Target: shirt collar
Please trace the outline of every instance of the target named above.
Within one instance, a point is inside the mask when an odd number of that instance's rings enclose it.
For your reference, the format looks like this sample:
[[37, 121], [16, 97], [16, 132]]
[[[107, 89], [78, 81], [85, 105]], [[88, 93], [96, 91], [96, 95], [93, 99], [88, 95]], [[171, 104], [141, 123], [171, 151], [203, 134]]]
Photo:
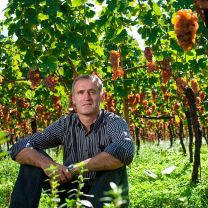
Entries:
[[[102, 122], [104, 117], [105, 112], [106, 111], [102, 109], [102, 111], [101, 109], [98, 117], [94, 123], [92, 124], [91, 125], [90, 130], [91, 128], [90, 132], [92, 130], [96, 131]], [[76, 119], [76, 124], [80, 127], [84, 128], [84, 127], [80, 120], [79, 119], [77, 112], [75, 117]]]
[[100, 113], [97, 119], [94, 124], [91, 125], [93, 125], [93, 129], [94, 131], [98, 129], [98, 128], [102, 122], [104, 117], [104, 112], [103, 108], [100, 112]]

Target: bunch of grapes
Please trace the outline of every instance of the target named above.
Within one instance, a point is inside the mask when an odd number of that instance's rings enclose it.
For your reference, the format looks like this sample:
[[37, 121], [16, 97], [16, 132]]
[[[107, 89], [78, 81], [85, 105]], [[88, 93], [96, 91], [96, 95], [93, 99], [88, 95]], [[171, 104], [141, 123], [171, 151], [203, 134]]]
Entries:
[[114, 70], [117, 70], [119, 67], [120, 56], [120, 52], [119, 51], [111, 50], [110, 53], [110, 62]]
[[152, 107], [152, 112], [154, 112], [156, 108], [156, 104], [153, 104]]
[[106, 110], [112, 112], [116, 112], [116, 101], [117, 100], [113, 99], [112, 95], [106, 92], [105, 93], [105, 102], [106, 100], [105, 108]]
[[16, 109], [12, 109], [10, 112], [11, 117], [15, 118], [16, 119], [20, 117], [20, 115], [19, 111], [15, 108]]
[[124, 70], [122, 69], [116, 69], [118, 70], [113, 70], [112, 79], [115, 80], [119, 77], [122, 77], [124, 74]]
[[198, 20], [197, 15], [196, 13], [192, 12], [192, 10], [188, 9], [182, 9], [177, 12], [177, 15], [172, 18], [172, 23], [174, 24], [174, 28], [177, 38], [179, 46], [183, 48], [184, 51], [190, 50], [195, 42], [196, 34], [197, 31], [199, 26], [197, 20]]
[[156, 90], [153, 89], [152, 92], [152, 97], [153, 101], [155, 101], [157, 97], [157, 93]]
[[166, 102], [168, 102], [170, 97], [170, 93], [169, 92], [165, 92], [163, 95]]
[[22, 108], [26, 108], [27, 110], [30, 106], [30, 104], [26, 99], [22, 98], [16, 98], [16, 103], [17, 107]]
[[171, 73], [172, 69], [170, 63], [170, 59], [169, 58], [165, 58], [161, 61], [159, 61], [160, 65], [161, 68], [169, 74], [169, 76], [172, 76], [172, 71]]
[[137, 105], [140, 101], [140, 94], [131, 94], [129, 95], [128, 96], [128, 102], [131, 107], [131, 108], [133, 111], [137, 109], [136, 108]]
[[162, 83], [167, 84], [167, 83], [171, 77], [172, 75], [172, 74], [165, 70], [163, 70], [162, 69], [161, 74]]
[[47, 86], [48, 86], [51, 91], [54, 91], [56, 85], [58, 81], [56, 77], [51, 75], [49, 76], [45, 78], [44, 77], [43, 84]]
[[191, 87], [194, 93], [197, 93], [199, 91], [199, 87], [196, 79], [193, 79], [190, 81]]
[[142, 103], [143, 108], [146, 109], [148, 108], [148, 101], [147, 100], [143, 100]]
[[161, 70], [161, 75], [162, 83], [167, 84], [167, 83], [172, 76], [173, 76], [172, 71], [172, 69], [170, 64], [170, 60], [169, 58], [165, 58], [161, 61], [159, 61], [160, 67], [162, 71]]
[[45, 111], [40, 115], [39, 119], [40, 121], [44, 126], [44, 124], [47, 125], [51, 122], [51, 113], [47, 111]]
[[178, 89], [179, 92], [183, 92], [187, 87], [187, 82], [183, 79], [185, 78], [177, 78], [176, 81], [176, 85]]
[[16, 104], [17, 98], [16, 97], [12, 97], [11, 100], [13, 104]]
[[201, 104], [201, 99], [198, 95], [195, 99], [196, 99], [196, 103], [197, 105]]
[[111, 50], [110, 53], [110, 62], [113, 68], [113, 72], [112, 79], [115, 80], [119, 77], [122, 77], [124, 73], [124, 70], [123, 69], [119, 69], [119, 64], [121, 55], [119, 51]]
[[145, 57], [148, 62], [152, 62], [153, 55], [154, 53], [151, 49], [150, 47], [145, 47], [144, 54]]
[[164, 58], [163, 60], [159, 62], [161, 67], [168, 72], [171, 73], [171, 69], [170, 60], [169, 58]]
[[146, 115], [149, 116], [152, 114], [152, 109], [150, 108], [146, 110]]
[[45, 107], [42, 105], [37, 105], [36, 107], [36, 111], [39, 113], [43, 113], [41, 112], [45, 111]]
[[40, 82], [41, 77], [40, 73], [38, 69], [34, 70], [30, 69], [27, 75], [27, 79], [31, 81], [32, 87], [35, 88]]
[[174, 111], [178, 111], [180, 107], [180, 104], [178, 100], [177, 99], [174, 103], [173, 108]]
[[203, 102], [206, 97], [206, 95], [204, 91], [201, 91], [199, 94], [200, 97]]
[[60, 97], [54, 95], [53, 94], [52, 99], [54, 106], [55, 111], [57, 116], [60, 117], [62, 114], [62, 106], [61, 102]]
[[155, 71], [156, 69], [157, 71], [157, 66], [155, 62], [153, 61], [149, 62], [148, 61], [147, 68], [147, 72], [150, 73]]
[[161, 91], [162, 89], [163, 94], [167, 92], [167, 90], [166, 86], [162, 85], [161, 87]]
[[145, 97], [145, 93], [143, 92], [142, 91], [139, 95], [140, 100], [139, 101], [141, 104], [142, 102], [143, 101]]
[[21, 129], [23, 129], [23, 130], [26, 134], [30, 131], [30, 127], [27, 121], [22, 121], [20, 124]]
[[6, 123], [4, 124], [8, 124], [10, 120], [9, 108], [3, 105], [0, 105], [0, 117], [4, 119], [2, 120]]

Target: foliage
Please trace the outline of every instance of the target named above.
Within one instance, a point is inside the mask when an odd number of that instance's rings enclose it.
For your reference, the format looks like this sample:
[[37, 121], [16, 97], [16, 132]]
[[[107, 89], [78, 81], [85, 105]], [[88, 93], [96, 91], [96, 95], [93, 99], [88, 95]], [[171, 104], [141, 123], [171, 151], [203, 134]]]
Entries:
[[[137, 207], [168, 207], [172, 208], [181, 207], [187, 208], [202, 207], [208, 207], [207, 200], [208, 197], [207, 192], [207, 184], [208, 180], [207, 175], [208, 171], [207, 156], [208, 153], [207, 146], [203, 144], [201, 154], [201, 178], [199, 184], [192, 184], [190, 181], [190, 177], [192, 169], [192, 164], [190, 164], [188, 156], [184, 156], [181, 151], [180, 146], [177, 142], [171, 149], [167, 143], [168, 142], [164, 142], [159, 146], [153, 143], [142, 143], [140, 152], [135, 158], [132, 164], [128, 169], [129, 176], [130, 198], [130, 208]], [[5, 158], [1, 158], [0, 177], [0, 207], [7, 208], [10, 196], [18, 171], [19, 165], [6, 156]], [[48, 207], [46, 195], [43, 192], [41, 200], [40, 208]], [[162, 174], [162, 170], [173, 165], [177, 167], [169, 174]], [[155, 179], [149, 176], [143, 171], [147, 169], [158, 175], [159, 176]]]
[[[189, 85], [192, 78], [197, 80], [200, 92], [208, 93], [208, 88], [206, 80], [208, 75], [206, 71], [207, 65], [207, 29], [199, 17], [199, 28], [197, 32], [196, 43], [191, 51], [185, 52], [177, 45], [177, 40], [171, 20], [179, 9], [189, 9], [196, 10], [191, 0], [178, 2], [174, 0], [168, 1], [144, 1], [106, 0], [104, 4], [100, 1], [65, 1], [55, 0], [51, 3], [42, 0], [36, 1], [13, 1], [9, 0], [5, 14], [6, 20], [0, 23], [8, 28], [8, 38], [1, 34], [0, 91], [1, 98], [0, 106], [5, 123], [1, 120], [1, 128], [9, 132], [23, 136], [28, 132], [31, 118], [36, 117], [40, 130], [62, 115], [68, 112], [72, 79], [78, 74], [89, 73], [95, 73], [103, 79], [106, 89], [115, 99], [115, 104], [114, 110], [128, 119], [128, 113], [125, 108], [134, 112], [130, 117], [130, 121], [139, 126], [138, 114], [146, 115], [150, 114], [154, 116], [163, 114], [180, 116], [185, 113], [182, 105], [183, 95], [178, 94], [175, 81], [170, 79], [164, 86], [161, 79], [159, 70], [152, 74], [147, 73], [147, 63], [143, 53], [144, 47], [148, 45], [154, 52], [154, 61], [160, 62], [169, 58], [173, 74], [177, 77], [184, 77]], [[127, 70], [124, 75], [114, 81], [112, 67], [110, 63], [110, 50], [120, 51], [122, 70]], [[142, 100], [132, 107], [132, 103], [124, 104], [124, 99], [133, 94], [140, 94], [144, 92], [144, 99], [148, 101], [146, 107], [142, 106]], [[144, 41], [143, 45], [129, 34], [133, 27], [137, 29], [138, 35]], [[176, 96], [180, 105], [179, 111], [173, 112]], [[207, 105], [201, 101], [201, 111], [207, 110]], [[157, 92], [157, 98], [152, 100], [152, 91]], [[166, 87], [167, 91], [165, 96], [160, 87]], [[19, 97], [18, 102], [24, 102], [23, 108], [15, 99]], [[30, 73], [39, 73], [31, 77]], [[56, 96], [58, 102], [53, 102]]]

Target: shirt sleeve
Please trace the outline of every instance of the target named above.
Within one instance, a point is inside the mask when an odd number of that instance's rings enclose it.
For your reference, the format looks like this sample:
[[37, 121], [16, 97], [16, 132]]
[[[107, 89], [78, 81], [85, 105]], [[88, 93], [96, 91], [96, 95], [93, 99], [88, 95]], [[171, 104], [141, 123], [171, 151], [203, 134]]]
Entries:
[[21, 139], [12, 146], [10, 150], [10, 154], [12, 159], [14, 160], [16, 156], [22, 149], [32, 147], [30, 148], [39, 149], [46, 149], [54, 147], [60, 145], [62, 142], [65, 130], [64, 131], [65, 127], [66, 117], [63, 117], [49, 126], [42, 132], [38, 132], [25, 138]]
[[120, 118], [117, 118], [109, 122], [107, 130], [108, 132], [108, 136], [112, 139], [112, 143], [105, 148], [104, 151], [110, 154], [120, 160], [126, 165], [130, 164], [133, 160], [135, 148], [134, 149], [134, 144], [127, 125], [126, 121]]

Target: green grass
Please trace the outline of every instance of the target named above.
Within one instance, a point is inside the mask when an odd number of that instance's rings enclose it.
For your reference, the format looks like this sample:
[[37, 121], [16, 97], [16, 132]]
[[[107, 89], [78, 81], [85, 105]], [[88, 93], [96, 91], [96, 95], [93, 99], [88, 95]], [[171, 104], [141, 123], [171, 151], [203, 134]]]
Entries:
[[[170, 208], [201, 208], [208, 208], [208, 149], [207, 145], [203, 145], [201, 151], [201, 176], [199, 184], [191, 184], [192, 164], [189, 163], [189, 155], [183, 155], [179, 144], [174, 144], [173, 148], [169, 149], [169, 143], [162, 142], [160, 146], [150, 143], [142, 143], [139, 155], [136, 155], [132, 164], [128, 169], [129, 175], [130, 198], [131, 202], [130, 207], [133, 208], [163, 208], [161, 207]], [[9, 199], [18, 171], [19, 165], [8, 157], [1, 158], [0, 175], [0, 207], [4, 208], [8, 207]], [[169, 174], [162, 175], [162, 171], [166, 168], [170, 167], [175, 165], [175, 169]], [[40, 208], [47, 208], [47, 204], [42, 197], [41, 199]], [[155, 174], [158, 178], [153, 178], [144, 171], [146, 170], [150, 171]]]
[[[180, 151], [180, 147], [177, 143], [172, 149], [168, 148], [167, 143], [162, 143], [159, 147], [154, 144], [149, 144], [147, 143], [142, 145], [139, 155], [135, 158], [133, 163], [129, 169], [130, 193], [131, 203], [131, 207], [159, 208], [164, 207], [172, 207], [176, 208], [183, 207], [189, 207], [196, 208], [203, 207], [208, 207], [208, 179], [207, 175], [208, 171], [208, 160], [207, 162], [208, 151], [207, 146], [203, 146], [201, 152], [201, 178], [200, 183], [196, 185], [191, 183], [192, 164], [189, 163], [189, 155], [184, 156]], [[175, 167], [174, 171], [170, 174], [163, 175], [162, 170], [169, 167], [174, 165]], [[144, 170], [148, 170], [152, 172], [157, 175], [157, 178], [153, 178], [146, 174]]]

